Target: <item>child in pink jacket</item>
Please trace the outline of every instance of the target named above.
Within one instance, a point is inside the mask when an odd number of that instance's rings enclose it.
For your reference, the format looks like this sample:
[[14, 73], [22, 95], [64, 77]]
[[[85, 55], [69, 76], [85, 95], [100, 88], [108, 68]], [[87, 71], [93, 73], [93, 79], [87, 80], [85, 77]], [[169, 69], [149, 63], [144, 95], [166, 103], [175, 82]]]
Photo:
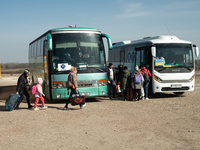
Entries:
[[37, 86], [35, 96], [35, 101], [34, 110], [39, 110], [39, 108], [37, 108], [37, 106], [39, 99], [41, 100], [42, 104], [42, 109], [46, 109], [47, 107], [46, 105], [45, 107], [43, 95], [44, 97], [45, 95], [42, 90], [42, 85], [43, 81], [42, 78], [37, 78], [37, 83], [36, 88]]

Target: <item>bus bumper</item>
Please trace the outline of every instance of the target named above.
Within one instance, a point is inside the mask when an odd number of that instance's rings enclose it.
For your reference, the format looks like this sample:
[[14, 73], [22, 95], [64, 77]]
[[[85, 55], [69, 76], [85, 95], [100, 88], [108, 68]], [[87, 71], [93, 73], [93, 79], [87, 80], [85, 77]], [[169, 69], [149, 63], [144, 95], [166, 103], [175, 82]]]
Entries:
[[157, 93], [172, 92], [181, 92], [194, 91], [194, 81], [195, 83], [194, 79], [192, 82], [188, 83], [161, 83], [154, 81], [153, 88], [153, 93]]
[[[92, 97], [107, 96], [107, 86], [103, 86], [99, 87], [91, 87], [81, 88], [77, 88], [79, 89], [79, 93], [84, 93], [85, 95], [85, 97]], [[69, 95], [67, 95], [67, 88], [55, 88], [57, 89], [52, 89], [52, 99], [56, 100], [57, 99], [65, 99], [69, 98]], [[70, 91], [69, 92], [70, 94]]]

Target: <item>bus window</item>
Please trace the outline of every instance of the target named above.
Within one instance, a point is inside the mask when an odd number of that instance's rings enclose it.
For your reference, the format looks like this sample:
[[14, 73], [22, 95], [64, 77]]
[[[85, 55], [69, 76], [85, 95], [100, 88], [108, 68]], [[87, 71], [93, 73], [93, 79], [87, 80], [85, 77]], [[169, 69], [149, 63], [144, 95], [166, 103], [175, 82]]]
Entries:
[[140, 51], [136, 51], [136, 65], [139, 66], [140, 66], [140, 57], [141, 59], [140, 55]]
[[141, 60], [140, 64], [145, 64], [147, 62], [145, 61], [146, 59], [145, 60], [146, 56], [145, 49], [144, 49], [142, 50], [141, 51]]
[[124, 50], [120, 52], [120, 64], [123, 64], [125, 61], [125, 51]]

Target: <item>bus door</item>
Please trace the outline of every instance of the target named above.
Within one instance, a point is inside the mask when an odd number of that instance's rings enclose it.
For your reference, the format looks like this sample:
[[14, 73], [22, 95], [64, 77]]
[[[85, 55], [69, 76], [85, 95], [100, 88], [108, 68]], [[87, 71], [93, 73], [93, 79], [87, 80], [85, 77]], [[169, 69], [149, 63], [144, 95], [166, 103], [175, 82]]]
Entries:
[[46, 96], [46, 98], [50, 99], [50, 93], [49, 78], [49, 74], [50, 76], [49, 71], [49, 69], [48, 65], [49, 67], [48, 55], [47, 40], [44, 40], [43, 43], [43, 60], [44, 74], [43, 89], [44, 92]]
[[[138, 67], [141, 65], [144, 65], [146, 69], [147, 68], [151, 73], [152, 71], [152, 57], [151, 50], [151, 46], [149, 46], [145, 47], [135, 48], [136, 55], [135, 64], [139, 66]], [[149, 90], [152, 91], [152, 80], [151, 78], [149, 85]]]
[[124, 67], [125, 57], [125, 50], [121, 50], [120, 53], [120, 65], [121, 63]]

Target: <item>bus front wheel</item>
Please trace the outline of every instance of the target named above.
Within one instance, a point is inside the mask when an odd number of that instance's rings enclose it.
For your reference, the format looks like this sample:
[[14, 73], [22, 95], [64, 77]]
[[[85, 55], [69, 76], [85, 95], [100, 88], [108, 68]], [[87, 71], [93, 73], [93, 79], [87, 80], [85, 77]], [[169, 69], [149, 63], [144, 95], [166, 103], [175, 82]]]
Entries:
[[181, 97], [184, 93], [185, 92], [174, 92], [174, 93], [177, 97]]

